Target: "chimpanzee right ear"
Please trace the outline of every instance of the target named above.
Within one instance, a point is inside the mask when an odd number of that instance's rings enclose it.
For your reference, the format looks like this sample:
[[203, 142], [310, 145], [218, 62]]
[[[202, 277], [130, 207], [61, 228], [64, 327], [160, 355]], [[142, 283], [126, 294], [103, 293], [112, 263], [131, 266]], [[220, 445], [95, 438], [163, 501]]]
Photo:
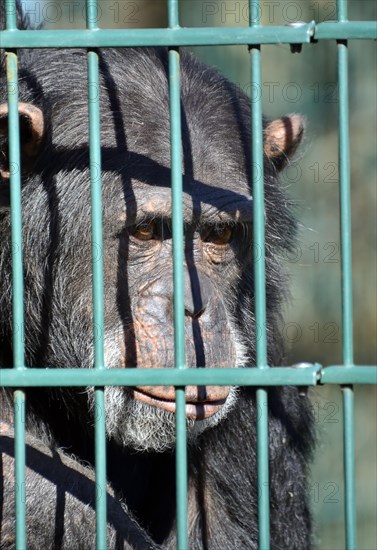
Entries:
[[300, 115], [292, 114], [268, 122], [264, 129], [264, 153], [272, 162], [278, 171], [282, 170], [286, 165], [295, 152], [301, 142], [304, 133], [305, 125], [305, 118]]
[[[28, 169], [38, 152], [41, 145], [44, 133], [44, 119], [42, 111], [31, 104], [20, 102], [18, 106], [20, 126], [21, 158], [22, 167]], [[0, 206], [5, 206], [9, 205], [9, 181], [11, 169], [9, 161], [8, 144], [9, 144], [8, 133], [8, 104], [0, 104]]]

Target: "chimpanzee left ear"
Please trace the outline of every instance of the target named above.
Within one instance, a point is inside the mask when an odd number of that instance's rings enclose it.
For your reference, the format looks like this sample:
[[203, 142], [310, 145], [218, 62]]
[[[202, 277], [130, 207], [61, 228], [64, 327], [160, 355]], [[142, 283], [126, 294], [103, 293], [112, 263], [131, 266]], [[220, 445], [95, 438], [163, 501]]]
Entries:
[[[42, 111], [38, 108], [31, 104], [19, 102], [18, 106], [20, 127], [21, 162], [23, 168], [28, 169], [35, 158], [40, 148], [44, 133], [44, 119]], [[8, 146], [8, 105], [4, 103], [0, 105], [0, 206], [6, 206], [9, 201], [9, 181], [11, 169], [9, 161]]]
[[264, 129], [264, 153], [273, 163], [279, 171], [283, 169], [291, 157], [295, 152], [301, 141], [304, 133], [305, 123], [305, 118], [296, 114], [291, 114], [272, 121], [267, 124]]

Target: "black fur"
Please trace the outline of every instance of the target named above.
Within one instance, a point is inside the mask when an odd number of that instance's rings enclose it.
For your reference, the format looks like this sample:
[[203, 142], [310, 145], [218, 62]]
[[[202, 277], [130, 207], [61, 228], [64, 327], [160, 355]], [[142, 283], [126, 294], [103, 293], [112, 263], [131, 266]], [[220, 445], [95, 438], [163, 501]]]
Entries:
[[[92, 367], [90, 192], [88, 138], [86, 52], [79, 50], [20, 50], [19, 55], [20, 100], [42, 109], [46, 127], [43, 145], [35, 159], [23, 172], [23, 226], [25, 293], [25, 333], [27, 366], [43, 367]], [[124, 337], [125, 363], [134, 364], [137, 354], [132, 322], [140, 280], [170, 280], [171, 264], [169, 253], [161, 266], [134, 260], [127, 230], [139, 221], [137, 209], [170, 189], [167, 54], [165, 49], [106, 49], [100, 53], [101, 116], [106, 334], [115, 341]], [[93, 467], [93, 413], [88, 395], [81, 389], [27, 389], [27, 476], [28, 548], [91, 549], [95, 543]], [[210, 224], [220, 210], [224, 214], [250, 197], [250, 101], [215, 71], [184, 53], [181, 64], [185, 204], [193, 219], [187, 219], [187, 227]], [[222, 422], [206, 431], [189, 447], [189, 537], [191, 550], [258, 549], [255, 390], [242, 387], [236, 405]], [[108, 548], [175, 548], [175, 488], [173, 451], [138, 453], [111, 438], [108, 443]], [[297, 388], [288, 387], [269, 390], [271, 549], [311, 549], [311, 524], [306, 477], [313, 441], [311, 416], [307, 397], [300, 397]], [[279, 334], [280, 307], [286, 293], [286, 282], [280, 257], [294, 243], [295, 227], [289, 203], [278, 182], [276, 166], [265, 157], [268, 362], [278, 366], [283, 361], [283, 347]], [[232, 326], [235, 345], [246, 346], [246, 363], [255, 364], [251, 219], [241, 225], [239, 239], [234, 241], [231, 262], [213, 267], [208, 302], [214, 299], [212, 325], [216, 325], [220, 297]], [[12, 395], [5, 390], [0, 394], [3, 428], [1, 452], [4, 477], [0, 514], [1, 523], [0, 549], [14, 548]], [[0, 212], [0, 314], [1, 318], [0, 365], [4, 368], [12, 366], [11, 325], [11, 251], [9, 210], [5, 200]], [[193, 356], [215, 364], [220, 335], [209, 333], [209, 343], [201, 341], [200, 330], [187, 329], [194, 341]], [[196, 250], [186, 249], [187, 274], [194, 289]], [[6, 102], [4, 63], [2, 58], [0, 104]], [[170, 366], [171, 342], [163, 350]], [[3, 135], [0, 154], [6, 155], [6, 139]], [[199, 294], [204, 276], [200, 270], [197, 286]]]

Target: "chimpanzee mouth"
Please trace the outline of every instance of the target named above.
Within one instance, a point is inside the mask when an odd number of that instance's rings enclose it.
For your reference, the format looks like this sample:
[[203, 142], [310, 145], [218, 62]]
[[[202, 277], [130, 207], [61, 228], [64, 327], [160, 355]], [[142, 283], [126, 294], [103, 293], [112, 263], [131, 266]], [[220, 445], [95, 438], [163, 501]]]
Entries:
[[[192, 420], [203, 420], [212, 416], [220, 410], [226, 402], [226, 398], [225, 399], [201, 401], [186, 401], [185, 412], [186, 410], [186, 418]], [[176, 404], [175, 400], [166, 399], [145, 392], [138, 388], [133, 390], [133, 395], [134, 399], [161, 409], [174, 413], [176, 412]]]

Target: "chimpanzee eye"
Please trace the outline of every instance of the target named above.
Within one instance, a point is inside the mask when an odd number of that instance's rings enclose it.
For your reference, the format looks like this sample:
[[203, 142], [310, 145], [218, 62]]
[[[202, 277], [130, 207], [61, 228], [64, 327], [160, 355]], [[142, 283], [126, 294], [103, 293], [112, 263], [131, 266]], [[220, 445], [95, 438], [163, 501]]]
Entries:
[[217, 245], [225, 245], [231, 242], [233, 238], [234, 234], [234, 229], [232, 225], [225, 223], [220, 224], [206, 232], [203, 238], [203, 242], [208, 242]]
[[145, 241], [150, 240], [156, 237], [156, 223], [152, 220], [146, 220], [130, 228], [130, 233], [137, 239]]

